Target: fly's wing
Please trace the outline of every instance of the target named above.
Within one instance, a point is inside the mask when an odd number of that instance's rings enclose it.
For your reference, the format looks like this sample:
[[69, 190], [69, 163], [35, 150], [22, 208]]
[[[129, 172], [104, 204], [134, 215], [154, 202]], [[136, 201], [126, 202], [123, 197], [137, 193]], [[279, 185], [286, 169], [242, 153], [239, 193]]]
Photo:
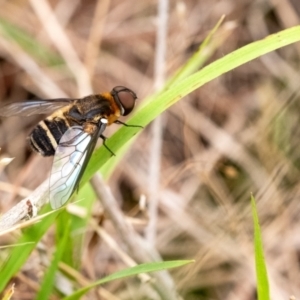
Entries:
[[0, 108], [0, 117], [19, 116], [30, 116], [36, 114], [50, 114], [59, 109], [72, 103], [75, 99], [61, 98], [56, 99], [40, 100], [33, 100], [8, 104]]
[[55, 153], [54, 160], [50, 177], [50, 202], [52, 209], [57, 209], [67, 202], [77, 187], [97, 142], [98, 138], [106, 128], [107, 119], [103, 119], [103, 123], [98, 126], [94, 125], [95, 129], [92, 134], [85, 132], [81, 126], [75, 126], [68, 129], [61, 139]]

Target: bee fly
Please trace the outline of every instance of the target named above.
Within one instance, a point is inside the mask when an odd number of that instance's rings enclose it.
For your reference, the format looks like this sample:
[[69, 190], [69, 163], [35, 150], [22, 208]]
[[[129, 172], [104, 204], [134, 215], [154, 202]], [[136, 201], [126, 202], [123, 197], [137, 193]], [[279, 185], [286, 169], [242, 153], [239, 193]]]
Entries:
[[77, 187], [97, 142], [98, 138], [101, 138], [105, 147], [114, 155], [114, 154], [105, 144], [106, 137], [103, 134], [105, 128], [113, 123], [120, 124], [131, 127], [143, 127], [136, 125], [128, 125], [118, 120], [119, 117], [128, 115], [134, 108], [137, 97], [133, 91], [123, 86], [115, 86], [110, 93], [106, 93], [91, 95], [83, 98], [73, 99], [64, 98], [58, 99], [36, 100], [21, 102], [10, 104], [0, 108], [0, 117], [17, 116], [28, 116], [36, 114], [52, 114], [36, 126], [29, 136], [30, 144], [32, 149], [44, 156], [54, 156], [53, 164], [50, 177], [50, 204], [53, 209], [57, 209], [67, 202]]

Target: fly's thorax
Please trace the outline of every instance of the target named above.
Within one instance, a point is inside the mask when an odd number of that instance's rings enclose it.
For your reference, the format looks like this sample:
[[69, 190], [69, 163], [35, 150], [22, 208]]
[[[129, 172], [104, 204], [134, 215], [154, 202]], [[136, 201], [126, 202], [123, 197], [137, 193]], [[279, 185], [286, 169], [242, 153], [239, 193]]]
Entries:
[[119, 112], [114, 105], [112, 96], [108, 93], [103, 93], [105, 94], [91, 95], [77, 100], [70, 108], [65, 114], [66, 117], [74, 122], [81, 125], [86, 122], [97, 123], [100, 119], [102, 117], [108, 118], [109, 116]]
[[105, 117], [108, 121], [108, 125], [109, 125], [116, 121], [121, 115], [121, 110], [118, 104], [115, 100], [111, 93], [103, 93], [97, 95], [99, 103], [100, 101], [101, 103], [104, 99], [109, 106], [109, 108], [104, 114], [103, 112], [103, 117]]

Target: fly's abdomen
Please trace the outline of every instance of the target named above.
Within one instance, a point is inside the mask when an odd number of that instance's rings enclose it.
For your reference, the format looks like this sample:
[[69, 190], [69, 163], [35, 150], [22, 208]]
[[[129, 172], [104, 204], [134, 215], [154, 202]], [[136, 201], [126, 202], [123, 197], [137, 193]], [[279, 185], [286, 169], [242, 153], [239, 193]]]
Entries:
[[67, 122], [65, 119], [56, 117], [54, 118], [50, 117], [40, 122], [33, 130], [29, 137], [30, 139], [30, 144], [32, 149], [37, 152], [44, 156], [51, 156], [55, 154], [55, 149], [56, 149], [60, 139], [69, 127]]

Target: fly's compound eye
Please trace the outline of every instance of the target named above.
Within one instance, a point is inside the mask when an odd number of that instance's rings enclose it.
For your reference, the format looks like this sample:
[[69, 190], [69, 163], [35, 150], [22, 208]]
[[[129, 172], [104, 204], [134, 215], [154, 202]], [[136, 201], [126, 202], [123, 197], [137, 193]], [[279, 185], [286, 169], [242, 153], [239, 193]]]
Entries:
[[125, 87], [121, 86], [116, 86], [118, 87], [114, 87], [111, 93], [114, 99], [117, 103], [121, 109], [121, 114], [124, 116], [128, 115], [133, 109], [135, 105], [135, 102], [137, 98], [136, 94], [131, 90]]

